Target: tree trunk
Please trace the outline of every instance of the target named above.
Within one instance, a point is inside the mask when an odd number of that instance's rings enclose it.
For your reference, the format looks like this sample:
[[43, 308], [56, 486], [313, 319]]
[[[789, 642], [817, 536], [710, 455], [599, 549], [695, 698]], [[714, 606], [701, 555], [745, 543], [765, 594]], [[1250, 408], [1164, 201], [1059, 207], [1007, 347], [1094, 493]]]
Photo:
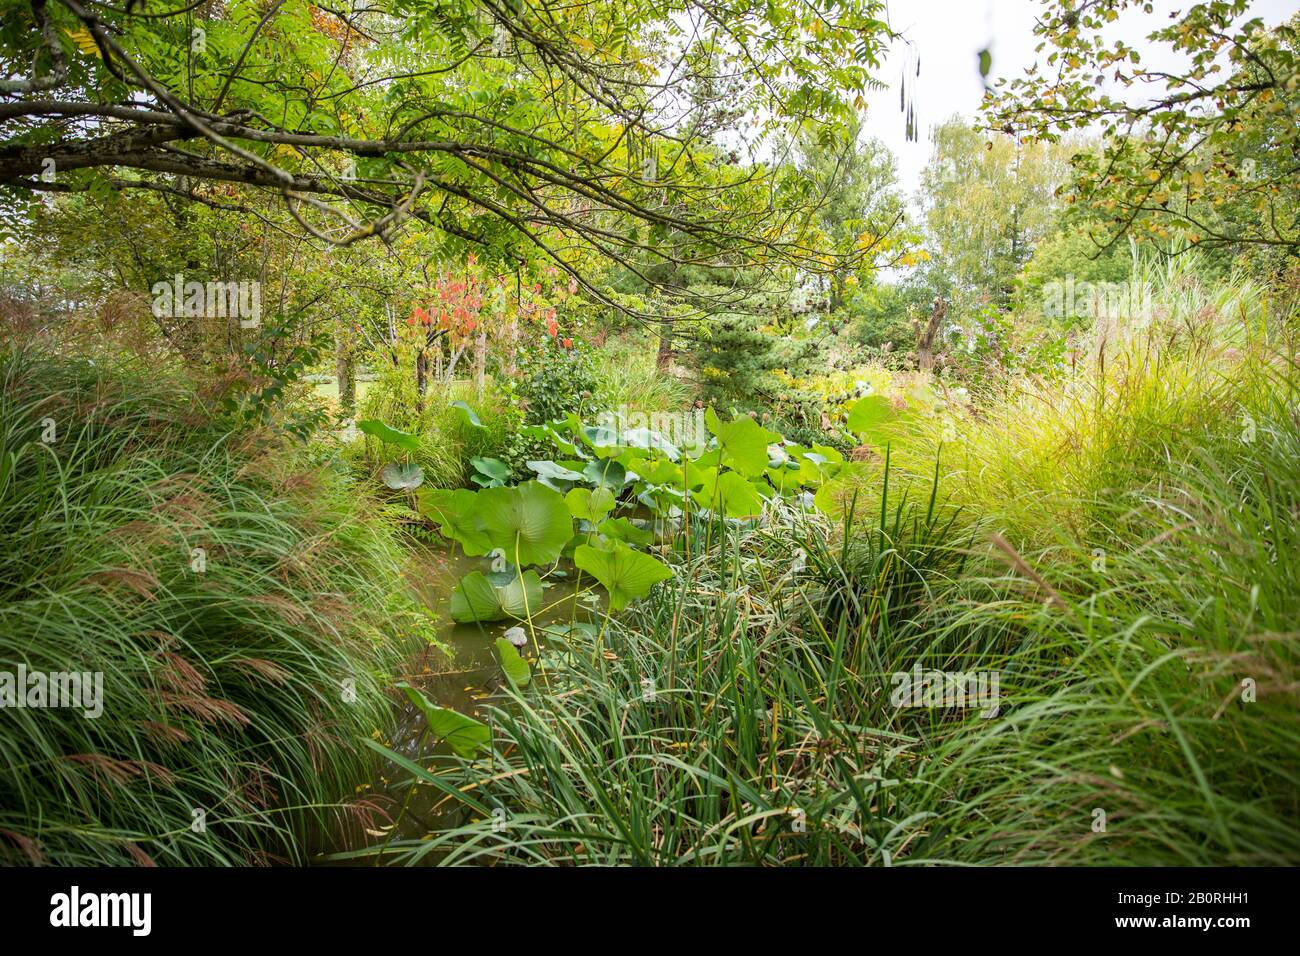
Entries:
[[672, 347], [671, 343], [672, 325], [668, 319], [662, 319], [660, 323], [660, 335], [656, 360], [656, 367], [661, 372], [666, 371], [669, 367], [672, 357]]
[[355, 416], [356, 406], [356, 389], [354, 360], [346, 338], [345, 323], [340, 323], [336, 335], [336, 376], [338, 387], [339, 403], [343, 416], [349, 418]]
[[940, 297], [936, 297], [933, 304], [932, 313], [924, 329], [918, 339], [917, 351], [918, 367], [924, 371], [932, 371], [934, 360], [934, 343], [946, 315], [948, 304]]
[[480, 325], [479, 329], [475, 338], [474, 353], [475, 360], [474, 373], [478, 394], [482, 396], [485, 386], [486, 361], [487, 353], [487, 341], [486, 330]]
[[426, 351], [422, 349], [417, 353], [416, 362], [417, 411], [423, 411], [424, 397], [427, 385], [427, 362]]

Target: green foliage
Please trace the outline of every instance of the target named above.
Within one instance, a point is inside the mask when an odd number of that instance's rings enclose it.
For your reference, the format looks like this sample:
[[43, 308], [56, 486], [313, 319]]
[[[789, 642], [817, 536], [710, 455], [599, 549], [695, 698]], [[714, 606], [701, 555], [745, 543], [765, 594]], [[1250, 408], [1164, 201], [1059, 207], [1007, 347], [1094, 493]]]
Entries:
[[497, 638], [494, 643], [502, 666], [502, 670], [511, 684], [518, 689], [526, 687], [531, 682], [531, 668], [527, 661], [523, 659], [514, 645], [504, 638]]
[[608, 592], [611, 610], [622, 611], [631, 602], [646, 596], [656, 583], [670, 579], [674, 574], [665, 564], [620, 542], [613, 542], [609, 550], [580, 544], [575, 551], [574, 559], [576, 566], [595, 577]]
[[[857, 471], [857, 508], [842, 524], [811, 515], [722, 537], [676, 568], [676, 579], [604, 626], [597, 655], [590, 630], [555, 629], [547, 633], [549, 693], [534, 684], [525, 705], [510, 691], [489, 703], [499, 770], [491, 777], [450, 758], [412, 769], [411, 783], [508, 810], [513, 826], [502, 831], [480, 809], [393, 847], [401, 861], [454, 864], [965, 865], [1293, 865], [1300, 857], [1297, 792], [1291, 781], [1298, 725], [1294, 689], [1300, 662], [1294, 594], [1300, 589], [1300, 532], [1288, 516], [1300, 508], [1300, 425], [1292, 411], [1300, 396], [1291, 337], [1272, 344], [1240, 337], [1258, 320], [1239, 295], [1215, 318], [1215, 345], [1174, 339], [1156, 362], [1091, 371], [1108, 391], [1088, 405], [1069, 395], [1016, 430], [1007, 427], [1043, 400], [1014, 396], [962, 426], [961, 445], [936, 463], [928, 436], [902, 442], [904, 469]], [[899, 695], [914, 675], [997, 675], [987, 700]], [[1243, 347], [1225, 382], [1221, 344]], [[582, 559], [606, 573], [610, 553], [591, 548]], [[1054, 475], [1023, 467], [1035, 455]], [[1095, 806], [1106, 811], [1106, 829], [1095, 828]], [[988, 474], [1019, 480], [1019, 494]], [[909, 478], [910, 461], [928, 473]]]
[[572, 519], [562, 495], [536, 482], [528, 482], [514, 487], [485, 489], [477, 493], [475, 507], [489, 541], [494, 548], [500, 548], [517, 566], [554, 563], [572, 536]]
[[[414, 635], [430, 634], [429, 622], [406, 595], [400, 550], [391, 524], [339, 472], [305, 463], [301, 450], [269, 431], [232, 430], [206, 410], [190, 386], [155, 368], [119, 369], [111, 359], [63, 360], [27, 350], [0, 353], [0, 522], [7, 545], [0, 553], [0, 658], [40, 672], [88, 671], [103, 674], [103, 713], [93, 719], [69, 709], [5, 709], [0, 731], [0, 861], [65, 865], [226, 865], [306, 859], [306, 833], [328, 823], [366, 771], [371, 757], [352, 742], [388, 728], [393, 717], [382, 689]], [[206, 809], [206, 833], [192, 831], [195, 807]]]
[[[1217, 0], [1189, 5], [1166, 16], [1157, 16], [1152, 5], [1104, 0], [1081, 9], [1071, 2], [1050, 2], [1033, 30], [1047, 56], [998, 92], [986, 106], [992, 126], [1053, 140], [1077, 128], [1101, 129], [1101, 148], [1076, 153], [1066, 201], [1086, 206], [1101, 221], [1097, 239], [1106, 246], [1127, 235], [1152, 239], [1174, 249], [1197, 243], [1218, 246], [1266, 245], [1289, 248], [1293, 254], [1300, 242], [1296, 198], [1300, 193], [1300, 170], [1290, 158], [1300, 147], [1300, 90], [1295, 81], [1300, 65], [1296, 16], [1273, 26], [1249, 15], [1249, 0]], [[1173, 68], [1143, 66], [1141, 52], [1116, 29], [1141, 33], [1156, 52], [1177, 54]], [[1043, 83], [1050, 75], [1051, 95], [1044, 95]], [[1104, 73], [1110, 83], [1095, 82]]]
[[446, 742], [456, 754], [463, 758], [470, 759], [490, 749], [491, 733], [487, 725], [455, 710], [434, 705], [416, 688], [400, 684], [409, 699], [425, 716], [429, 733], [437, 740]]
[[746, 408], [758, 408], [777, 399], [786, 387], [772, 373], [778, 370], [796, 373], [815, 355], [815, 347], [811, 341], [782, 334], [769, 327], [771, 315], [756, 311], [775, 304], [765, 301], [773, 297], [763, 296], [756, 299], [753, 313], [725, 312], [710, 315], [701, 337], [690, 353], [689, 360], [698, 370], [705, 400], [724, 405], [737, 404]]
[[934, 129], [934, 153], [922, 176], [927, 242], [933, 265], [952, 285], [958, 307], [975, 306], [982, 297], [1004, 307], [1013, 292], [1013, 281], [1028, 260], [1036, 243], [1053, 229], [1060, 206], [1054, 192], [1069, 172], [1068, 159], [1077, 144], [1032, 143], [993, 132], [980, 131], [956, 116]]
[[522, 349], [520, 354], [518, 377], [503, 383], [506, 393], [525, 407], [526, 422], [540, 423], [564, 417], [572, 412], [587, 417], [595, 412], [593, 396], [598, 384], [593, 365], [586, 351], [582, 349], [564, 349], [549, 339], [543, 339], [534, 346]]

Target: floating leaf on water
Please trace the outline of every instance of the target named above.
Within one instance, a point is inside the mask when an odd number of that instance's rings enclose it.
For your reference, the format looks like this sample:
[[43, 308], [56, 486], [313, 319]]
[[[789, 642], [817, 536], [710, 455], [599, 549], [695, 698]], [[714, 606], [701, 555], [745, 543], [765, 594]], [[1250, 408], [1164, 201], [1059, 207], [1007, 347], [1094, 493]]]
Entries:
[[424, 714], [431, 734], [447, 743], [455, 753], [464, 758], [472, 758], [482, 751], [490, 750], [491, 732], [489, 727], [481, 722], [457, 711], [432, 704], [418, 689], [404, 684], [399, 684], [413, 704]]

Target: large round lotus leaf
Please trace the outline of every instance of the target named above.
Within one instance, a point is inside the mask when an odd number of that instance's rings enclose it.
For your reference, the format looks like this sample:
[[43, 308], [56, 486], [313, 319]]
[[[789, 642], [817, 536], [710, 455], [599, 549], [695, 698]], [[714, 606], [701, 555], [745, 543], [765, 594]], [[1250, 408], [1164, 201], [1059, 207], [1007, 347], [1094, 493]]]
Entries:
[[575, 565], [591, 575], [608, 591], [611, 608], [616, 611], [624, 608], [632, 601], [645, 597], [656, 583], [672, 577], [672, 572], [665, 564], [646, 554], [636, 551], [620, 542], [615, 542], [609, 551], [586, 545], [579, 546], [575, 551]]
[[659, 485], [668, 485], [683, 488], [684, 474], [682, 467], [667, 460], [662, 459], [649, 465], [638, 471], [642, 480], [650, 484]]
[[710, 431], [717, 437], [726, 464], [750, 477], [761, 475], [768, 466], [768, 446], [780, 440], [780, 435], [764, 428], [748, 416], [743, 415], [728, 423], [722, 423], [710, 407], [706, 414], [706, 422]]
[[526, 462], [527, 467], [537, 474], [541, 483], [561, 493], [566, 490], [571, 483], [583, 480], [583, 474], [550, 460], [530, 460]]
[[510, 470], [508, 466], [496, 459], [483, 457], [474, 457], [469, 460], [477, 473], [470, 476], [472, 482], [482, 487], [498, 487], [503, 485], [510, 476]]
[[573, 535], [573, 519], [561, 494], [537, 482], [529, 482], [513, 487], [489, 488], [477, 494], [477, 510], [492, 546], [501, 548], [508, 559], [517, 566], [548, 564], [555, 561]]
[[894, 411], [888, 399], [881, 395], [870, 395], [856, 402], [849, 412], [847, 420], [847, 427], [850, 431], [875, 444], [880, 444], [883, 438], [880, 429], [893, 416]]
[[861, 514], [869, 505], [868, 484], [875, 470], [865, 462], [851, 462], [842, 466], [838, 474], [824, 483], [815, 494], [814, 503], [818, 510], [839, 520], [844, 520], [850, 512]]
[[582, 477], [594, 486], [606, 488], [614, 492], [620, 491], [626, 482], [626, 468], [616, 460], [609, 458], [591, 461], [584, 469]]
[[594, 491], [586, 488], [576, 488], [568, 492], [565, 497], [566, 505], [573, 516], [593, 522], [599, 521], [614, 508], [616, 500], [613, 492], [603, 487], [598, 487]]
[[466, 554], [471, 556], [488, 554], [493, 548], [477, 510], [478, 494], [466, 489], [422, 489], [418, 496], [419, 509], [425, 516], [438, 523], [443, 536], [460, 543]]
[[531, 569], [504, 586], [496, 586], [481, 572], [473, 572], [465, 576], [451, 594], [450, 613], [456, 623], [491, 622], [513, 618], [523, 620], [540, 607], [543, 600], [541, 578]]
[[696, 494], [697, 499], [706, 507], [730, 517], [749, 517], [759, 514], [762, 508], [762, 499], [751, 482], [737, 472], [729, 471], [717, 476], [714, 482], [705, 484]]
[[633, 524], [628, 518], [609, 518], [597, 526], [597, 531], [608, 538], [623, 541], [633, 545], [649, 545], [655, 537], [651, 531]]

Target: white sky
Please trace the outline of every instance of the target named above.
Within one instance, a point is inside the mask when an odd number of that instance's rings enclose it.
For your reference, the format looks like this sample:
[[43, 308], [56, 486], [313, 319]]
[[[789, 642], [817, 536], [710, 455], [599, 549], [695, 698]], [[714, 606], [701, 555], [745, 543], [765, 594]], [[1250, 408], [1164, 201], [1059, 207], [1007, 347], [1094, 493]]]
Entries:
[[[956, 112], [974, 118], [984, 93], [978, 69], [978, 52], [988, 46], [993, 56], [990, 80], [999, 76], [1015, 77], [1034, 61], [1037, 41], [1032, 32], [1036, 17], [1043, 8], [1042, 0], [887, 0], [891, 25], [911, 40], [913, 52], [909, 55], [898, 46], [879, 75], [889, 88], [869, 95], [866, 132], [882, 140], [893, 151], [898, 162], [900, 183], [910, 196], [918, 188], [920, 172], [930, 157], [930, 129]], [[1114, 26], [1123, 29], [1123, 38], [1143, 55], [1144, 65], [1171, 61], [1171, 57], [1152, 59], [1141, 39], [1160, 23], [1168, 23], [1168, 13], [1188, 8], [1192, 0], [1154, 0], [1156, 14], [1148, 19], [1140, 11], [1124, 12]], [[914, 82], [919, 135], [917, 142], [905, 142], [905, 119], [899, 108], [899, 81], [905, 60], [914, 68], [917, 53], [921, 63], [920, 77], [909, 76], [909, 85]], [[1268, 26], [1279, 23], [1300, 9], [1300, 0], [1254, 0], [1247, 15], [1262, 17]]]

